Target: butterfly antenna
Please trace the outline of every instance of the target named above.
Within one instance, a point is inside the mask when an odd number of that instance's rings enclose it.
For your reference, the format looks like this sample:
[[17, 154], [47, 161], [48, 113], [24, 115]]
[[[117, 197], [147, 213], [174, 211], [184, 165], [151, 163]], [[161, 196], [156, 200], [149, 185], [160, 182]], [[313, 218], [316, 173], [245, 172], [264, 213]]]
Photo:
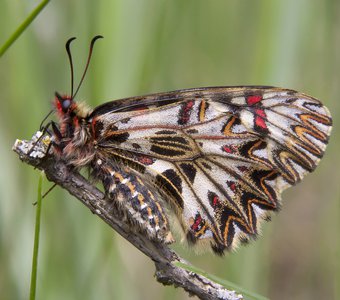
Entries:
[[89, 52], [86, 64], [82, 77], [74, 94], [72, 97], [72, 99], [76, 96], [82, 84], [86, 74], [87, 70], [88, 69], [92, 54], [94, 46], [95, 43], [97, 39], [103, 38], [104, 37], [100, 35], [96, 35], [91, 41]]
[[39, 130], [42, 131], [43, 129], [43, 125], [44, 123], [47, 119], [54, 111], [55, 110], [51, 110], [44, 118], [41, 122], [40, 125]]
[[71, 42], [77, 38], [73, 37], [66, 42], [66, 45], [65, 45], [69, 60], [70, 65], [71, 77], [71, 99], [73, 99], [73, 95], [74, 81], [74, 73], [73, 62], [70, 47]]

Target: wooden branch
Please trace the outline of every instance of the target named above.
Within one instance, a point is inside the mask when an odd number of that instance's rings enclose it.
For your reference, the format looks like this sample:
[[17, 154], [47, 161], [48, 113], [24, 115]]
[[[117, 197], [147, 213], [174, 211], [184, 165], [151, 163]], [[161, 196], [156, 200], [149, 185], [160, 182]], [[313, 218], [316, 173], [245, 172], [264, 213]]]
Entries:
[[17, 140], [12, 148], [19, 156], [22, 161], [38, 169], [43, 170], [49, 180], [59, 185], [75, 197], [94, 213], [137, 248], [154, 261], [156, 269], [155, 275], [158, 281], [166, 285], [172, 285], [183, 288], [191, 295], [195, 295], [202, 299], [215, 299], [238, 300], [243, 299], [243, 296], [231, 291], [201, 275], [188, 271], [177, 266], [173, 263], [180, 262], [188, 265], [190, 264], [180, 257], [172, 250], [165, 245], [156, 241], [150, 241], [146, 236], [139, 232], [134, 232], [131, 227], [119, 214], [105, 198], [105, 195], [77, 172], [66, 166], [64, 162], [60, 160], [56, 160], [54, 156], [46, 153], [49, 142], [48, 137], [39, 139], [41, 133], [37, 132], [30, 141]]

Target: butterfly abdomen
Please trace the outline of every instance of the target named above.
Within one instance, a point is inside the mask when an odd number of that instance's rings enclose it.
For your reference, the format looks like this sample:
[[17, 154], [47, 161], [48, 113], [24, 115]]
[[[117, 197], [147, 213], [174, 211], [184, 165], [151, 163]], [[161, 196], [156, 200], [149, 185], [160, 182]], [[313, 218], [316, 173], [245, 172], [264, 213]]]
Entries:
[[147, 186], [145, 182], [140, 179], [137, 173], [132, 170], [127, 166], [117, 163], [113, 163], [105, 157], [95, 161], [93, 167], [93, 173], [94, 177], [102, 181], [107, 197], [111, 199], [114, 206], [122, 212], [126, 217], [130, 224], [137, 226], [137, 230], [145, 231], [150, 239], [156, 239], [165, 243], [172, 243], [174, 240], [170, 231], [168, 218], [165, 213], [164, 204], [158, 200], [159, 194], [156, 190], [153, 190], [151, 186]]

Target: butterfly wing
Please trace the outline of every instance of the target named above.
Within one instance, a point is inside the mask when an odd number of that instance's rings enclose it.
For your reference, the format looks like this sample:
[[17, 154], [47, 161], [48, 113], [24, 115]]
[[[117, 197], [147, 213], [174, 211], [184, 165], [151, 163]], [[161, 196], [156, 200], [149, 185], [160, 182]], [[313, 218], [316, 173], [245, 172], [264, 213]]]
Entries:
[[116, 158], [117, 162], [126, 164], [138, 171], [145, 179], [158, 187], [175, 210], [189, 242], [210, 243], [216, 253], [222, 253], [225, 248], [232, 249], [241, 241], [256, 235], [261, 221], [268, 218], [271, 211], [276, 211], [280, 206], [280, 195], [282, 191], [302, 179], [305, 174], [314, 170], [325, 150], [331, 129], [331, 118], [329, 112], [318, 100], [292, 90], [269, 87], [214, 87], [178, 91], [120, 100], [108, 103], [95, 109], [90, 117], [97, 140], [98, 148]]

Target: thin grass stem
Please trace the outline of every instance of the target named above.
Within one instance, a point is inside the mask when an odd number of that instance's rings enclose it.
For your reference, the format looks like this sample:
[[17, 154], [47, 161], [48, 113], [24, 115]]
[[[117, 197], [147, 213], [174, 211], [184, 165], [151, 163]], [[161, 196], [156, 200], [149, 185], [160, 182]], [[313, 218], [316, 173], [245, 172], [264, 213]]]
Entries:
[[51, 0], [43, 0], [31, 13], [26, 19], [17, 29], [10, 37], [2, 46], [0, 49], [0, 58], [7, 50], [15, 41], [30, 24], [42, 10], [48, 3]]
[[40, 225], [41, 217], [42, 195], [42, 186], [43, 174], [42, 172], [39, 178], [38, 189], [37, 199], [36, 212], [35, 228], [34, 245], [33, 250], [32, 265], [31, 276], [30, 291], [30, 295], [29, 300], [35, 300], [36, 293], [37, 273], [38, 263], [39, 241]]

